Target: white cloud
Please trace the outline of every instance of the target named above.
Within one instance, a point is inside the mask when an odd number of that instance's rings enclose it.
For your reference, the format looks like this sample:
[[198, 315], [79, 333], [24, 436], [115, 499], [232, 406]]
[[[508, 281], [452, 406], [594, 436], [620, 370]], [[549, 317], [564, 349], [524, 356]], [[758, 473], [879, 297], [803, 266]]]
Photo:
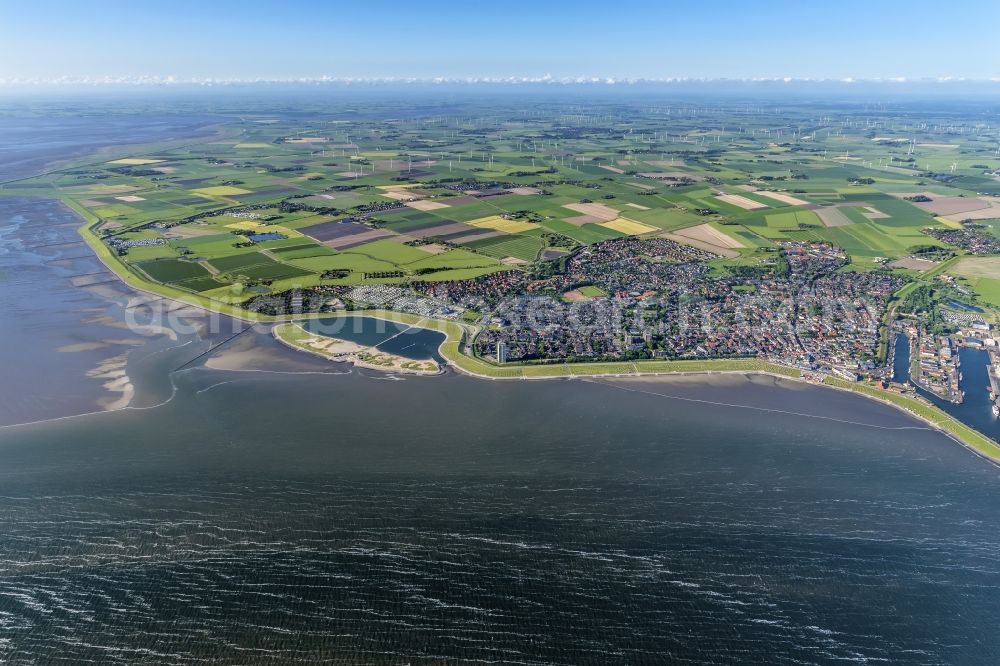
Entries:
[[477, 85], [482, 84], [505, 85], [599, 85], [603, 86], [705, 84], [764, 84], [768, 83], [807, 84], [913, 83], [926, 84], [970, 83], [991, 85], [1000, 83], [1000, 77], [978, 80], [959, 77], [943, 77], [920, 79], [901, 77], [879, 78], [863, 78], [845, 77], [836, 79], [781, 77], [725, 78], [670, 77], [654, 78], [636, 78], [582, 75], [570, 77], [553, 77], [550, 73], [538, 76], [474, 77], [380, 77], [376, 78], [321, 76], [290, 78], [243, 78], [179, 77], [175, 75], [105, 76], [72, 76], [48, 78], [0, 78], [0, 87], [8, 88], [57, 87], [152, 87], [197, 86], [340, 85], [408, 85], [431, 84]]

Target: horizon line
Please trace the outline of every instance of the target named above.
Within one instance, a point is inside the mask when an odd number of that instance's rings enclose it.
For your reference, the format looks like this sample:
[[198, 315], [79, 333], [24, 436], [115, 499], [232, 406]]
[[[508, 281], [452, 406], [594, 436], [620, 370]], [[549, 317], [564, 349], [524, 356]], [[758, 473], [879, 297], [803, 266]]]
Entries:
[[373, 86], [386, 85], [470, 85], [630, 86], [644, 85], [661, 86], [692, 84], [818, 84], [851, 86], [868, 84], [887, 85], [917, 84], [922, 85], [974, 84], [989, 85], [1000, 84], [1000, 77], [981, 78], [963, 77], [847, 77], [840, 78], [824, 77], [597, 77], [593, 76], [555, 77], [548, 75], [537, 77], [518, 76], [496, 77], [337, 77], [330, 76], [278, 78], [258, 77], [253, 78], [179, 77], [168, 75], [129, 75], [125, 76], [71, 76], [38, 78], [0, 77], [0, 88], [83, 87], [165, 87], [180, 86], [209, 87], [220, 86], [225, 87], [283, 85]]

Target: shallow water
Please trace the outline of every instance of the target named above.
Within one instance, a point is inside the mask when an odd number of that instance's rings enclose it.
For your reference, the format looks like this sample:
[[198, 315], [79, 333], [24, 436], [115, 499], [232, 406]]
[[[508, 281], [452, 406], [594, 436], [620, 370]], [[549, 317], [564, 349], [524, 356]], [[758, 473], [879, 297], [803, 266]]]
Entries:
[[[183, 336], [177, 342], [152, 330], [130, 330], [125, 324], [129, 299], [137, 296], [104, 268], [76, 232], [82, 221], [58, 202], [0, 195], [0, 367], [5, 381], [0, 382], [0, 426], [98, 410], [122, 395], [103, 388], [108, 378], [87, 377], [88, 372], [124, 355], [132, 362], [177, 343], [196, 343], [198, 336]], [[0, 178], [5, 190], [17, 194], [17, 180], [52, 167], [56, 162], [82, 157], [100, 148], [138, 142], [190, 137], [208, 132], [208, 125], [219, 118], [205, 114], [138, 114], [117, 103], [111, 113], [80, 99], [48, 118], [43, 111], [53, 109], [54, 101], [8, 99], [0, 108]], [[137, 322], [147, 324], [155, 319], [147, 308], [132, 308], [130, 313]]]
[[[42, 654], [130, 663], [179, 663], [212, 657], [243, 663], [279, 663], [292, 657], [391, 663], [471, 659], [534, 663], [634, 663], [674, 657], [702, 662], [759, 661], [786, 663], [889, 659], [895, 663], [986, 663], [997, 657], [997, 644], [985, 630], [1000, 620], [994, 594], [1000, 579], [997, 471], [944, 438], [858, 397], [764, 379], [666, 382], [487, 382], [456, 376], [385, 381], [377, 374], [294, 375], [189, 369], [177, 373], [178, 395], [162, 408], [97, 416], [0, 433], [3, 533], [0, 539], [0, 613], [8, 658]], [[713, 401], [819, 415], [815, 418], [715, 405]], [[263, 354], [272, 342], [260, 335]]]
[[163, 399], [170, 388], [166, 370], [158, 374], [132, 372], [134, 368], [163, 360], [165, 351], [186, 345], [189, 358], [232, 331], [232, 321], [216, 316], [211, 323], [204, 313], [185, 316], [171, 314], [161, 300], [142, 296], [125, 286], [97, 260], [76, 232], [80, 220], [58, 202], [0, 196], [0, 367], [4, 368], [0, 388], [0, 426], [97, 411], [113, 403], [121, 394], [104, 387], [113, 378], [99, 369], [121, 364], [119, 371], [144, 383], [145, 390], [137, 391], [134, 405], [153, 404]]

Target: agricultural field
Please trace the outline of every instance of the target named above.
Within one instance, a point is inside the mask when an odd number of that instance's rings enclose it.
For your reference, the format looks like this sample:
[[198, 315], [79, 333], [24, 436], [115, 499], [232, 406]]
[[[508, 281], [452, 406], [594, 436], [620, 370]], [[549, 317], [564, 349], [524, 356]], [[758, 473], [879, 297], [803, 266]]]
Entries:
[[514, 238], [500, 237], [493, 237], [467, 243], [463, 246], [488, 256], [500, 259], [510, 257], [529, 262], [535, 261], [540, 251], [544, 246], [544, 242], [536, 237], [519, 235]]
[[[567, 115], [558, 105], [540, 112], [467, 103], [462, 115], [445, 117], [353, 112], [347, 118], [321, 106], [294, 117], [269, 112], [266, 123], [248, 113], [229, 119], [220, 138], [174, 146], [135, 146], [95, 161], [69, 165], [36, 178], [2, 186], [0, 193], [59, 197], [87, 218], [89, 233], [112, 250], [122, 269], [143, 280], [232, 302], [233, 292], [276, 293], [295, 284], [329, 286], [459, 280], [500, 271], [532, 271], [541, 263], [608, 239], [663, 237], [714, 253], [713, 273], [755, 264], [763, 252], [788, 241], [826, 241], [843, 248], [851, 258], [849, 271], [896, 270], [911, 276], [913, 261], [889, 265], [921, 248], [947, 245], [926, 231], [961, 228], [971, 221], [995, 236], [1000, 228], [1000, 165], [995, 130], [946, 113], [916, 122], [903, 109], [860, 125], [849, 103], [830, 111], [795, 105], [769, 116], [721, 106], [707, 114], [683, 112], [694, 108], [679, 102], [660, 108], [641, 104], [616, 106], [610, 115], [600, 102], [588, 111]], [[997, 300], [994, 265], [988, 274], [962, 277], [989, 302]]]
[[973, 288], [983, 302], [996, 308], [1000, 308], [1000, 256], [993, 256], [989, 257], [962, 257], [947, 270], [948, 274], [963, 281]]

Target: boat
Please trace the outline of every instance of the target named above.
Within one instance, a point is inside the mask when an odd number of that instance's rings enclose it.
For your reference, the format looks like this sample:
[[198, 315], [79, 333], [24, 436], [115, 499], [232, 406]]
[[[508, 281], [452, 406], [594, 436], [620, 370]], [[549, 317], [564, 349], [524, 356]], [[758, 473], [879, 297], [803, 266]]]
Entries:
[[992, 406], [992, 410], [994, 417], [1000, 416], [1000, 407], [999, 407], [994, 403]]

